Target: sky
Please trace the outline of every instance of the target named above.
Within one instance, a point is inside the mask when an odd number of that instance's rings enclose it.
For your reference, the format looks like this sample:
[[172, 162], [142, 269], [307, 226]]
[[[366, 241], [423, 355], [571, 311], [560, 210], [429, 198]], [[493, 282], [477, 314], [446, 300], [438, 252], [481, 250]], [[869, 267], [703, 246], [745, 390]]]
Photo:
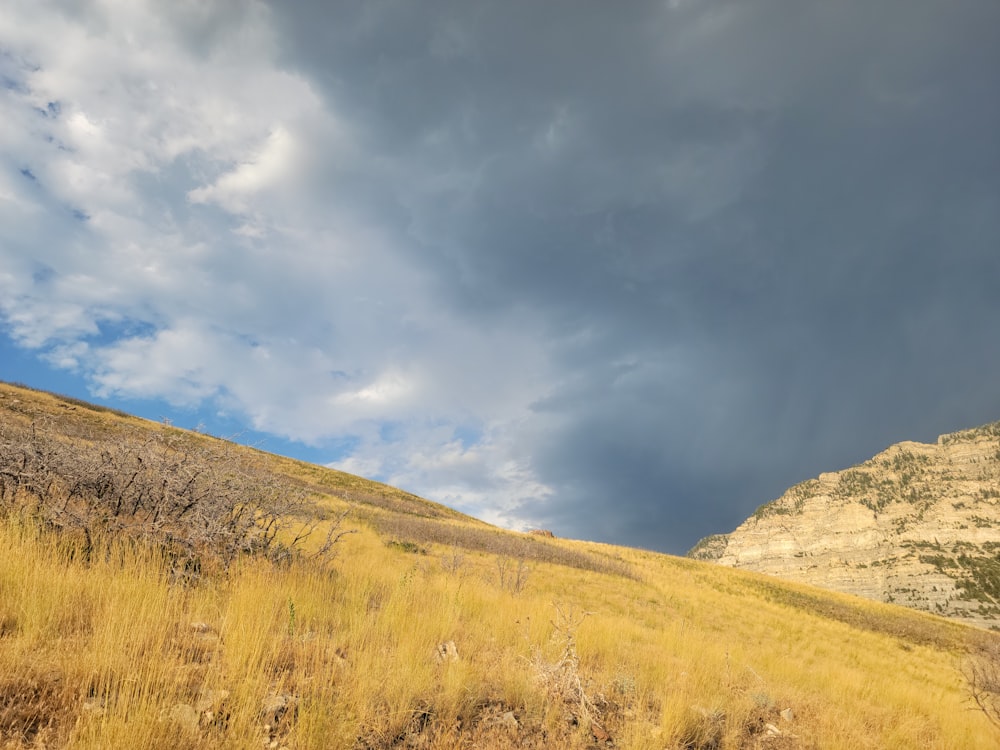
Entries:
[[385, 481], [506, 527], [682, 553], [704, 535], [725, 532], [796, 482], [855, 464], [900, 440], [918, 440], [1000, 419], [1000, 4], [993, 0], [676, 0], [611, 2], [590, 0], [365, 0], [0, 0], [0, 379], [55, 390]]

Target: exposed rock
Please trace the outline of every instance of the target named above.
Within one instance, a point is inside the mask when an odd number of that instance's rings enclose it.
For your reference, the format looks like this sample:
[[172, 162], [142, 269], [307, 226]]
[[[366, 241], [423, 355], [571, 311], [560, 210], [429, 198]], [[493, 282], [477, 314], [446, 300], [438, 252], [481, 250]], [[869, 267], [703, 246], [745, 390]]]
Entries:
[[528, 532], [531, 535], [548, 538], [554, 538], [554, 534], [551, 530], [541, 529], [533, 529]]
[[507, 711], [497, 721], [498, 725], [515, 734], [520, 728], [520, 724], [512, 711]]
[[331, 662], [337, 665], [342, 666], [346, 664], [348, 660], [348, 653], [346, 647], [337, 646], [327, 650], [327, 652]]
[[213, 690], [209, 689], [204, 691], [199, 699], [194, 706], [199, 715], [211, 714], [208, 719], [214, 718], [214, 715], [219, 712], [229, 697], [229, 691], [223, 689], [217, 690]]
[[780, 711], [780, 717], [784, 720], [790, 722], [794, 720], [794, 713], [791, 708], [787, 708]]
[[186, 732], [191, 733], [197, 732], [199, 724], [199, 718], [198, 713], [192, 705], [184, 704], [176, 704], [170, 710], [166, 718]]
[[99, 717], [104, 715], [105, 711], [105, 703], [103, 699], [93, 698], [84, 701], [81, 705], [81, 709], [84, 714]]
[[897, 444], [864, 463], [843, 471], [823, 474], [788, 490], [780, 499], [762, 506], [731, 534], [706, 537], [688, 555], [886, 602], [896, 603], [986, 627], [1000, 621], [1000, 422], [940, 437], [935, 445], [907, 442]]
[[285, 693], [281, 694], [273, 694], [266, 697], [262, 702], [262, 706], [261, 710], [262, 716], [271, 729], [275, 728], [286, 714], [294, 709], [297, 703], [297, 698], [293, 695]]
[[591, 733], [596, 742], [601, 743], [608, 743], [612, 741], [610, 734], [605, 729], [595, 722], [591, 722]]
[[454, 641], [449, 641], [439, 644], [436, 648], [435, 653], [435, 657], [438, 663], [444, 663], [457, 662], [459, 658], [457, 647]]

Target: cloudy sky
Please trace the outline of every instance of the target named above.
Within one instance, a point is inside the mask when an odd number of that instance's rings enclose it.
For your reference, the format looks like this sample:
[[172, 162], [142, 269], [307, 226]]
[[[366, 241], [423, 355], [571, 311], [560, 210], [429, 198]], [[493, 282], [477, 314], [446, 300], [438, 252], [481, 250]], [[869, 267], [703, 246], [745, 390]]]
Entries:
[[379, 478], [499, 524], [682, 553], [707, 533], [727, 531], [794, 482], [856, 463], [889, 445], [1000, 419], [1000, 10], [997, 0], [824, 0], [496, 1], [3, 0], [0, 16], [0, 378], [70, 393], [218, 434], [242, 433], [267, 448]]

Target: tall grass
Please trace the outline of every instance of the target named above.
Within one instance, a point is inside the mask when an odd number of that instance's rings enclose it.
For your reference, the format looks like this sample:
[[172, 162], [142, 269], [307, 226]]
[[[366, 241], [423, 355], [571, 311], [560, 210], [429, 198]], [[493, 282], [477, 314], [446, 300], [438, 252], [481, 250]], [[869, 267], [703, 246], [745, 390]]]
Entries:
[[[4, 492], [5, 513], [0, 513], [0, 750], [32, 748], [349, 748], [634, 748], [641, 750], [732, 748], [995, 748], [997, 732], [974, 706], [959, 667], [968, 648], [996, 644], [996, 636], [935, 617], [699, 562], [628, 549], [502, 532], [397, 490], [239, 448], [254, 468], [311, 492], [321, 524], [301, 555], [264, 558], [251, 549], [191, 577], [176, 576], [176, 559], [151, 537], [96, 534], [87, 542], [31, 518], [19, 485]], [[0, 386], [4, 420], [20, 430], [42, 420], [73, 442], [150, 429], [133, 420], [124, 428], [111, 413], [71, 409], [55, 397]], [[340, 540], [336, 559], [309, 557], [344, 511], [356, 533]], [[193, 449], [211, 450], [210, 438], [173, 432]], [[524, 561], [526, 574], [511, 586], [507, 560]]]
[[[928, 617], [924, 629], [940, 628], [940, 638], [914, 638], [894, 628], [862, 628], [760, 593], [761, 577], [645, 553], [620, 550], [641, 581], [540, 562], [525, 590], [516, 596], [496, 585], [492, 554], [469, 552], [460, 570], [440, 564], [447, 549], [432, 547], [428, 555], [406, 554], [367, 528], [351, 537], [333, 568], [302, 561], [286, 566], [249, 558], [191, 587], [170, 583], [168, 560], [138, 544], [104, 539], [88, 563], [72, 558], [66, 544], [20, 519], [0, 522], [0, 745], [7, 747], [247, 748], [269, 746], [295, 748], [486, 747], [593, 747], [612, 737], [615, 746], [632, 748], [787, 747], [857, 748], [908, 747], [969, 748], [992, 747], [997, 739], [985, 718], [969, 709], [957, 665], [965, 629]], [[922, 616], [836, 596], [834, 601], [887, 621]], [[458, 660], [437, 658], [438, 645], [452, 640]]]

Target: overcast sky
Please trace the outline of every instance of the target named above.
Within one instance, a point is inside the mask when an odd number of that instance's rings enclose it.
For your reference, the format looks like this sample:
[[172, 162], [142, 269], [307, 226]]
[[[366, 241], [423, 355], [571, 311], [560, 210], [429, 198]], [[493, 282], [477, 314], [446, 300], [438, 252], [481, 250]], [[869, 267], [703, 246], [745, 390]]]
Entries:
[[474, 1], [0, 0], [0, 378], [48, 387], [215, 432], [242, 430], [272, 449], [381, 479], [498, 524], [683, 553], [705, 534], [728, 531], [795, 482], [858, 462], [893, 443], [1000, 420], [1000, 4], [995, 0]]

